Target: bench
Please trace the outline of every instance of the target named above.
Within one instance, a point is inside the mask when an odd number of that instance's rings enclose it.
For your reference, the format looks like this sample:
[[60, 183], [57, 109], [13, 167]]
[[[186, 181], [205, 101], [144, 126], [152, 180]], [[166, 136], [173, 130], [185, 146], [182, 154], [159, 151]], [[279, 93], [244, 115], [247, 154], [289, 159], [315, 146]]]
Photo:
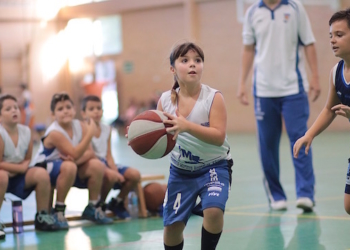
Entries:
[[[135, 190], [138, 196], [139, 216], [139, 218], [147, 218], [148, 216], [147, 207], [146, 209], [146, 204], [143, 191], [142, 182], [147, 181], [164, 180], [166, 176], [159, 174], [160, 175], [152, 174], [143, 174], [145, 175], [141, 175], [141, 177], [140, 181], [137, 186], [136, 190]], [[74, 221], [81, 220], [81, 215], [66, 215], [66, 219], [69, 221]], [[25, 226], [30, 225], [34, 225], [34, 220], [26, 220], [28, 221], [23, 221], [23, 225]], [[10, 223], [4, 223], [5, 227], [12, 227], [12, 222], [8, 222]], [[113, 215], [108, 215], [111, 216]]]

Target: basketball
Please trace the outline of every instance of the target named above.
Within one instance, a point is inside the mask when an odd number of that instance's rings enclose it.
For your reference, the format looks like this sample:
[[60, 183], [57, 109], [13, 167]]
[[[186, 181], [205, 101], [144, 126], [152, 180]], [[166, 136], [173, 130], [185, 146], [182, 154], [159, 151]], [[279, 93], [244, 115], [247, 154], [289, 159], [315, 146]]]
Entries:
[[158, 159], [163, 157], [169, 153], [174, 147], [176, 143], [176, 141], [172, 139], [173, 135], [166, 132], [166, 127], [170, 127], [173, 125], [164, 124], [163, 121], [168, 119], [161, 111], [155, 110], [147, 110], [136, 116], [132, 121], [129, 127], [128, 132], [128, 136], [129, 144], [135, 153], [145, 158], [150, 159]]
[[155, 182], [153, 182], [148, 184], [143, 188], [146, 206], [147, 210], [151, 212], [159, 212], [163, 203], [167, 187], [167, 185], [166, 184], [162, 184]]

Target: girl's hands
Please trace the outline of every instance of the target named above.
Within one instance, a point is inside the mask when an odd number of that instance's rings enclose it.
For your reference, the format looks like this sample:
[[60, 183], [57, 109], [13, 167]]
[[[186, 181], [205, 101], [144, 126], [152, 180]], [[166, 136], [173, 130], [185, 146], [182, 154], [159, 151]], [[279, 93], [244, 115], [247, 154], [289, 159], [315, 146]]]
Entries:
[[350, 119], [350, 107], [346, 105], [340, 104], [334, 106], [330, 109], [335, 112], [335, 114], [342, 116], [348, 119]]
[[188, 130], [188, 126], [189, 122], [186, 119], [186, 118], [181, 115], [178, 111], [178, 109], [176, 109], [176, 116], [174, 116], [168, 113], [164, 112], [162, 113], [170, 119], [168, 120], [164, 120], [163, 123], [172, 125], [172, 127], [167, 127], [166, 129], [167, 133], [173, 134], [173, 140], [176, 140], [179, 133], [185, 132]]

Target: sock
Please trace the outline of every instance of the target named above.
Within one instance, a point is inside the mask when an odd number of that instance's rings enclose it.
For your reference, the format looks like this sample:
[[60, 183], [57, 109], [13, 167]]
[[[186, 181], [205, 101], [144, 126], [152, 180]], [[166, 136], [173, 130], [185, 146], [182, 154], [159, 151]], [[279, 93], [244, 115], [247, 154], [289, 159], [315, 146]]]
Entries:
[[219, 240], [222, 232], [221, 232], [217, 234], [213, 234], [209, 232], [202, 226], [202, 230], [201, 245], [201, 250], [215, 250]]
[[168, 246], [164, 244], [164, 249], [167, 250], [181, 250], [183, 249], [184, 241], [181, 242], [181, 243], [175, 246]]
[[37, 215], [46, 214], [48, 214], [47, 210], [39, 210], [41, 211], [37, 211]]
[[89, 204], [93, 204], [91, 205], [96, 206], [98, 204], [98, 200], [89, 200]]
[[64, 205], [58, 204], [57, 201], [54, 209], [56, 212], [63, 212], [64, 213], [66, 206], [67, 205], [62, 204]]
[[65, 205], [65, 203], [63, 202], [56, 201], [55, 205]]

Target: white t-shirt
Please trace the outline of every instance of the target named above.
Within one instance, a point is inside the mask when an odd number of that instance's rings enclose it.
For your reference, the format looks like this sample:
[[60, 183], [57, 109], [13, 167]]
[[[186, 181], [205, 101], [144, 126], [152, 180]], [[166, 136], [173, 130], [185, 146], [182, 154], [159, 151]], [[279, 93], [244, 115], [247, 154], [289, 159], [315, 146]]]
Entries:
[[10, 136], [4, 127], [0, 126], [0, 136], [2, 137], [4, 144], [3, 161], [11, 163], [20, 163], [24, 160], [28, 150], [31, 138], [31, 133], [30, 128], [24, 125], [18, 124], [17, 123], [18, 135], [18, 141], [16, 147], [14, 144]]
[[106, 159], [108, 147], [108, 142], [111, 130], [112, 129], [108, 126], [104, 124], [100, 123], [101, 132], [99, 137], [93, 137], [91, 143], [92, 141], [92, 146], [95, 153], [99, 158]]
[[282, 97], [308, 91], [309, 86], [305, 69], [302, 47], [304, 45], [309, 45], [315, 42], [310, 23], [306, 12], [302, 4], [296, 0], [282, 0], [279, 6], [272, 10], [267, 7], [262, 0], [248, 8], [246, 13], [243, 28], [243, 45], [251, 45], [255, 44], [254, 73], [253, 80], [253, 92], [256, 97]]

